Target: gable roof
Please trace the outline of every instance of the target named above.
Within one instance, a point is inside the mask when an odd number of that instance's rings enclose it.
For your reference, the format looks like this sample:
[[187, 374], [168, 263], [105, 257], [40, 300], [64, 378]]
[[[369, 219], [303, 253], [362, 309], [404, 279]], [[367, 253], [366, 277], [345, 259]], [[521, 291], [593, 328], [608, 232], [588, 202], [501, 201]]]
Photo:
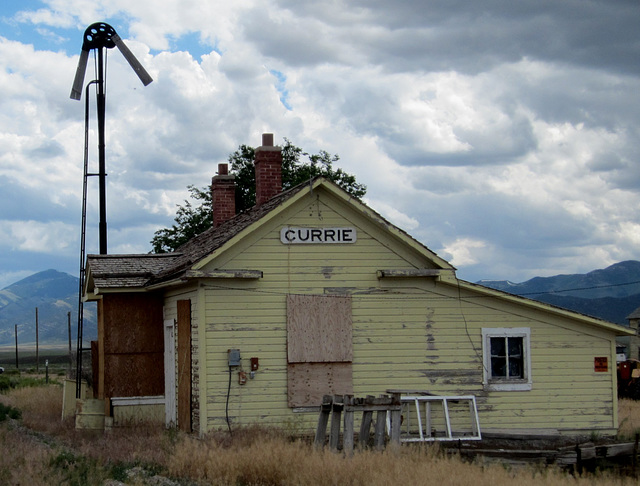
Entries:
[[208, 256], [251, 225], [259, 221], [266, 215], [301, 191], [309, 183], [305, 183], [280, 193], [262, 205], [253, 207], [240, 213], [216, 227], [212, 227], [188, 241], [180, 247], [173, 253], [176, 257], [172, 265], [156, 274], [153, 283], [158, 283], [175, 277]]
[[87, 256], [87, 281], [85, 285], [85, 295], [107, 291], [143, 291], [164, 286], [176, 281], [186, 280], [193, 270], [199, 270], [220, 252], [234, 244], [236, 239], [259, 227], [304, 196], [307, 190], [313, 192], [321, 187], [351, 206], [379, 225], [384, 227], [387, 232], [426, 257], [439, 269], [447, 270], [448, 278], [443, 273], [441, 281], [500, 299], [522, 304], [555, 314], [575, 319], [576, 317], [588, 324], [614, 331], [619, 335], [629, 334], [628, 328], [558, 307], [464, 281], [455, 277], [455, 268], [410, 235], [386, 220], [376, 212], [331, 181], [319, 176], [275, 196], [265, 203], [238, 214], [217, 227], [209, 229], [185, 243], [174, 252], [165, 254], [91, 255]]
[[350, 204], [402, 240], [433, 261], [437, 267], [454, 271], [454, 267], [427, 248], [408, 234], [390, 223], [377, 213], [331, 181], [319, 176], [309, 181], [282, 192], [260, 206], [255, 206], [226, 221], [217, 227], [209, 229], [185, 243], [174, 252], [165, 254], [97, 255], [87, 255], [87, 281], [85, 287], [86, 294], [108, 290], [141, 290], [169, 281], [184, 278], [188, 270], [201, 267], [218, 251], [255, 225], [259, 226], [305, 195], [305, 190], [314, 191], [321, 186], [337, 197]]
[[209, 254], [245, 228], [253, 223], [301, 189], [301, 185], [281, 193], [262, 205], [238, 214], [215, 228], [210, 228], [185, 243], [174, 252], [162, 254], [139, 254], [99, 255], [91, 254], [87, 256], [87, 276], [85, 286], [85, 294], [93, 294], [95, 289], [143, 289], [152, 284], [157, 283], [173, 278]]
[[630, 314], [625, 318], [629, 320], [634, 319], [640, 319], [640, 307], [638, 307]]
[[123, 288], [136, 289], [143, 289], [152, 277], [172, 265], [177, 255], [171, 254], [132, 254], [128, 255], [87, 255], [87, 276], [85, 284], [85, 295], [89, 289], [119, 289]]

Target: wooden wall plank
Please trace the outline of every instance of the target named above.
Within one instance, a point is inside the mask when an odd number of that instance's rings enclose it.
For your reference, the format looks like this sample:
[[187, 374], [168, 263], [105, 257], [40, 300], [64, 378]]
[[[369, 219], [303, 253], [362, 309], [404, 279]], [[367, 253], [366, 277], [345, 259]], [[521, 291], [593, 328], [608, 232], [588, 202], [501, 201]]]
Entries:
[[177, 330], [178, 340], [177, 349], [178, 401], [178, 427], [184, 431], [191, 432], [192, 425], [191, 388], [192, 373], [191, 372], [191, 300], [179, 300], [177, 303]]

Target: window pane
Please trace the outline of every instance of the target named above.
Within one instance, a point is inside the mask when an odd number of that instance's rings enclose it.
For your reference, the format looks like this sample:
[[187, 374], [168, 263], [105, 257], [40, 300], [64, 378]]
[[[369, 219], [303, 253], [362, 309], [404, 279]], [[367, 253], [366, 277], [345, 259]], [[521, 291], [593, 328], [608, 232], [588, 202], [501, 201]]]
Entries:
[[508, 353], [510, 357], [522, 357], [523, 341], [523, 337], [509, 337], [508, 340]]
[[520, 379], [524, 378], [523, 353], [523, 337], [508, 337], [508, 348], [509, 378]]
[[502, 378], [506, 377], [506, 358], [502, 357], [491, 357], [491, 376], [494, 378]]
[[491, 352], [491, 356], [506, 357], [505, 342], [505, 338], [501, 337], [490, 337]]
[[510, 357], [509, 362], [509, 378], [516, 379], [520, 379], [524, 378], [523, 366], [523, 362], [521, 358], [519, 359]]

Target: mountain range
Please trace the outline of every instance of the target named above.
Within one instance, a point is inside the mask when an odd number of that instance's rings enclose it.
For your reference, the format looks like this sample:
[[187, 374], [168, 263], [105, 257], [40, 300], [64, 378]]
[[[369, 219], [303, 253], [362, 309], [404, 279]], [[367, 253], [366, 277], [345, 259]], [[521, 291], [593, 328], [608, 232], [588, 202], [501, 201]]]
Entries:
[[[18, 344], [36, 343], [36, 308], [38, 319], [38, 340], [40, 344], [63, 344], [69, 342], [69, 320], [71, 324], [72, 345], [76, 345], [78, 324], [77, 318], [79, 279], [68, 274], [54, 270], [47, 270], [32, 275], [9, 286], [0, 291], [0, 345], [15, 345], [16, 324]], [[95, 304], [84, 305], [84, 314], [83, 337], [85, 342], [96, 338], [97, 332]]]
[[481, 285], [543, 302], [622, 325], [628, 325], [627, 316], [640, 306], [640, 261], [624, 261], [610, 266], [604, 269], [595, 270], [585, 274], [578, 274], [560, 275], [549, 277], [536, 277], [521, 283], [515, 283], [504, 280], [483, 280], [476, 283]]
[[[619, 324], [628, 325], [627, 316], [640, 306], [640, 261], [626, 261], [584, 274], [559, 275], [550, 277], [536, 277], [521, 283], [515, 283], [504, 280], [483, 280], [475, 283], [488, 287], [540, 301]], [[77, 315], [79, 279], [68, 274], [54, 270], [47, 270], [35, 274], [0, 290], [0, 345], [15, 345], [15, 328], [17, 324], [19, 344], [35, 343], [36, 307], [38, 311], [38, 339], [41, 344], [63, 344], [69, 341], [69, 318], [71, 323], [72, 344], [75, 345], [77, 337]], [[97, 324], [95, 304], [89, 303], [84, 305], [84, 318], [83, 335], [85, 343], [97, 337]]]

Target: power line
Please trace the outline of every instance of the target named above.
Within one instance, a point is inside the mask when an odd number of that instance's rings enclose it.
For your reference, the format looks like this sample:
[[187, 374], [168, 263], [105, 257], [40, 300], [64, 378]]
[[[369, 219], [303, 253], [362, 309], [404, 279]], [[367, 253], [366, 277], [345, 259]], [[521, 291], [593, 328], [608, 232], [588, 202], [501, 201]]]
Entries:
[[568, 289], [556, 290], [544, 291], [521, 293], [514, 293], [514, 295], [523, 296], [531, 295], [550, 294], [577, 291], [590, 290], [608, 288], [630, 285], [640, 284], [640, 281], [635, 281], [631, 282], [616, 284], [611, 284], [595, 286], [588, 287], [584, 287]]

